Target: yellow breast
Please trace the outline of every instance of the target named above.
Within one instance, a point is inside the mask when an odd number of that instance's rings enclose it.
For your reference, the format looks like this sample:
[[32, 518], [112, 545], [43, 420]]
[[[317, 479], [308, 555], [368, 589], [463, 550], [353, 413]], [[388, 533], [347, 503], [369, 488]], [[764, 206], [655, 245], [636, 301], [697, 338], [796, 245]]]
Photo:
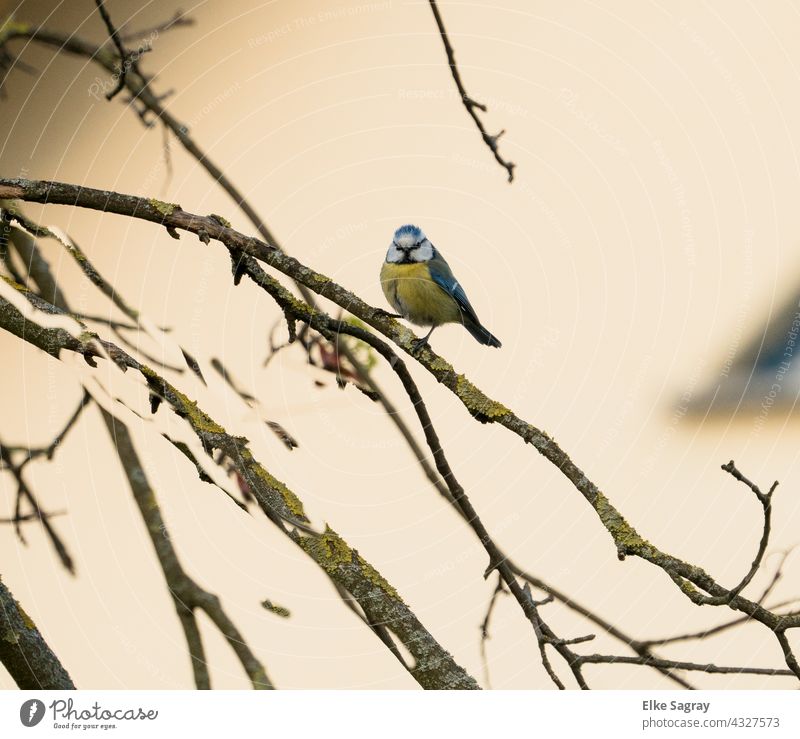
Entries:
[[388, 301], [396, 311], [413, 323], [424, 326], [435, 326], [451, 322], [461, 322], [460, 310], [452, 297], [433, 281], [426, 263], [404, 264], [384, 263], [380, 277], [383, 291]]

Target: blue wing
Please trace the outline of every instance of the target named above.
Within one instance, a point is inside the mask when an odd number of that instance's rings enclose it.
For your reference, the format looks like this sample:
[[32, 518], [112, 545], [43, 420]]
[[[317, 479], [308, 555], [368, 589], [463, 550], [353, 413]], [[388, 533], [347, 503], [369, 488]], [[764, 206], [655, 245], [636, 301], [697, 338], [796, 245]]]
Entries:
[[502, 343], [481, 324], [464, 291], [454, 276], [447, 263], [438, 251], [434, 247], [433, 257], [428, 263], [430, 275], [433, 281], [453, 298], [461, 312], [463, 325], [480, 344], [500, 348]]
[[461, 311], [475, 323], [479, 325], [481, 324], [463, 289], [456, 279], [447, 263], [438, 251], [434, 248], [434, 257], [428, 262], [430, 274], [433, 281], [449, 294], [455, 300]]

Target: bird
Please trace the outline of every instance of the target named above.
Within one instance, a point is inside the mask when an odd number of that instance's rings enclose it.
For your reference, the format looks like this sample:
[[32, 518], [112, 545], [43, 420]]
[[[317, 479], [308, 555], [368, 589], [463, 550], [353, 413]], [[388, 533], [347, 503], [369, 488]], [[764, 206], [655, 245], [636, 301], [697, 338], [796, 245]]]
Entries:
[[481, 324], [464, 290], [455, 277], [445, 259], [418, 226], [406, 223], [395, 231], [380, 273], [381, 286], [388, 302], [398, 312], [391, 317], [402, 317], [417, 325], [431, 327], [426, 336], [414, 342], [414, 350], [418, 351], [427, 344], [434, 329], [446, 323], [461, 323], [480, 344], [500, 348], [502, 343]]

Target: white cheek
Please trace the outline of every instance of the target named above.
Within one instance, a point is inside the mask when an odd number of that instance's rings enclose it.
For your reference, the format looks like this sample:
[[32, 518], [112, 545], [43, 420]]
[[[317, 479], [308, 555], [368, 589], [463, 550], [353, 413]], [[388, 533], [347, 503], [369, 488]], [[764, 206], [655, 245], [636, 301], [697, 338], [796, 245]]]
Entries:
[[420, 262], [424, 262], [429, 261], [433, 258], [433, 249], [430, 243], [425, 243], [419, 248], [413, 252], [413, 257], [414, 261]]

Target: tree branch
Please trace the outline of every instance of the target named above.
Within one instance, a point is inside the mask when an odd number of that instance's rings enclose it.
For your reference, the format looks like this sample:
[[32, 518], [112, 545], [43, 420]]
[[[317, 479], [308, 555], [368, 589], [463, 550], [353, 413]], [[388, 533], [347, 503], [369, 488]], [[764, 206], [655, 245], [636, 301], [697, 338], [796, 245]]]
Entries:
[[[406, 669], [411, 669], [402, 657], [394, 644], [388, 631], [383, 624], [373, 622], [356, 607], [348, 597], [344, 602], [358, 613], [359, 617], [363, 620], [395, 655]], [[202, 655], [202, 643], [199, 639], [199, 632], [192, 618], [187, 616], [186, 609], [182, 608], [179, 612], [190, 648], [190, 652], [194, 655]], [[42, 236], [54, 238], [69, 249], [69, 244], [74, 243], [68, 236], [66, 240], [48, 229], [30, 221], [17, 210], [13, 208], [14, 218], [32, 233]], [[253, 396], [241, 390], [232, 379], [227, 370], [218, 360], [212, 360], [212, 364], [224, 379], [241, 398], [244, 402], [249, 403], [254, 400]], [[108, 290], [102, 290], [107, 295], [113, 289], [100, 275], [84, 254], [80, 251], [80, 261], [87, 275], [96, 275], [99, 282], [103, 285], [108, 286]], [[193, 454], [185, 445], [165, 437], [194, 463], [202, 479], [210, 480], [202, 474], [202, 469]], [[202, 379], [199, 369], [195, 361], [187, 356], [187, 364], [192, 367], [196, 374]], [[287, 438], [291, 441], [292, 447], [297, 445], [281, 428], [279, 436]], [[50, 311], [53, 306], [39, 305], [40, 309]], [[62, 301], [61, 310], [68, 310], [67, 302]], [[36, 253], [38, 258], [38, 249], [33, 243], [30, 248]], [[132, 317], [138, 317], [138, 312], [131, 309]], [[277, 433], [274, 422], [268, 422], [273, 430]], [[345, 592], [335, 581], [334, 584], [340, 592]], [[249, 266], [253, 260], [249, 257], [245, 257]], [[236, 473], [240, 480], [244, 481], [240, 474]], [[45, 287], [49, 289], [52, 286], [46, 283]], [[268, 279], [265, 274], [261, 271], [264, 278]], [[223, 453], [222, 459], [228, 459]], [[213, 217], [218, 221], [219, 217]], [[227, 491], [222, 490], [228, 495]]]
[[495, 606], [500, 595], [506, 592], [502, 576], [498, 576], [496, 585], [493, 591], [488, 604], [484, 619], [480, 626], [480, 649], [486, 687], [491, 689], [491, 684], [486, 644], [490, 637], [489, 629]]
[[71, 678], [57, 656], [49, 646], [33, 621], [14, 598], [7, 586], [0, 579], [0, 660], [21, 690], [71, 690], [76, 688]]
[[736, 479], [743, 482], [753, 491], [763, 508], [763, 525], [762, 536], [754, 559], [749, 570], [737, 586], [731, 589], [727, 593], [715, 596], [704, 596], [699, 593], [696, 602], [700, 605], [723, 605], [728, 603], [740, 593], [752, 580], [759, 569], [768, 545], [771, 530], [772, 496], [779, 483], [775, 481], [768, 492], [764, 494], [757, 486], [742, 475], [732, 460], [728, 464], [723, 464], [721, 468], [730, 474]]
[[795, 676], [794, 670], [784, 669], [759, 668], [728, 666], [723, 666], [712, 664], [703, 664], [645, 657], [615, 656], [593, 654], [580, 656], [579, 660], [584, 664], [623, 664], [657, 666], [666, 669], [675, 669], [704, 672], [711, 674], [746, 674], [776, 676]]
[[[338, 342], [341, 333], [345, 333], [369, 344], [383, 356], [398, 375], [410, 399], [419, 419], [437, 468], [447, 488], [448, 498], [475, 533], [489, 555], [492, 569], [497, 568], [532, 626], [538, 642], [544, 667], [557, 686], [563, 690], [563, 684], [557, 677], [547, 657], [546, 646], [552, 646], [561, 654], [573, 671], [579, 686], [587, 688], [569, 646], [571, 642], [556, 636], [539, 615], [533, 600], [520, 586], [504, 555], [484, 527], [449, 465], [421, 395], [405, 364], [386, 343], [379, 340], [372, 334], [346, 322], [331, 319], [299, 301], [275, 280], [266, 274], [251, 256], [229, 247], [232, 259], [236, 259], [236, 275], [246, 274], [276, 300], [288, 318], [301, 320], [318, 331], [334, 345]], [[17, 213], [16, 218], [34, 232], [49, 236], [53, 235], [50, 231], [30, 222]], [[204, 242], [210, 238], [204, 230], [197, 235]], [[231, 383], [223, 366], [218, 371]], [[218, 216], [210, 216], [211, 220], [222, 225]], [[245, 397], [234, 383], [233, 388], [241, 397]], [[376, 632], [386, 644], [384, 635]]]
[[[18, 198], [35, 202], [72, 205], [134, 217], [160, 224], [175, 232], [179, 229], [194, 233], [203, 239], [218, 239], [229, 249], [261, 260], [344, 308], [384, 334], [415, 358], [443, 385], [453, 392], [478, 421], [498, 423], [519, 436], [558, 468], [583, 495], [613, 539], [620, 559], [630, 555], [639, 557], [661, 568], [676, 582], [685, 596], [697, 604], [698, 587], [710, 596], [729, 596], [732, 592], [720, 585], [701, 568], [662, 551], [641, 537], [609, 500], [550, 436], [518, 417], [507, 407], [489, 398], [463, 375], [457, 374], [450, 364], [427, 347], [420, 352], [415, 350], [413, 333], [335, 282], [267, 244], [223, 225], [215, 218], [194, 215], [173, 204], [58, 183], [0, 179], [0, 199]], [[774, 632], [781, 646], [787, 664], [800, 679], [800, 666], [782, 634], [785, 630], [800, 625], [800, 617], [774, 614], [739, 594], [735, 594], [727, 601], [730, 607], [748, 614]], [[369, 341], [370, 333], [344, 323], [341, 331]], [[521, 589], [508, 584], [521, 606], [526, 607]], [[308, 310], [303, 303], [294, 299], [298, 311]], [[324, 314], [313, 313], [326, 321], [333, 320]], [[533, 612], [528, 607], [527, 614], [533, 620]], [[430, 438], [431, 429], [426, 429], [426, 437]], [[568, 649], [563, 643], [556, 649]], [[496, 566], [493, 558], [489, 565]]]
[[124, 46], [118, 32], [111, 19], [104, 5], [103, 0], [95, 0], [98, 9], [102, 19], [105, 24], [111, 39], [119, 55], [119, 61], [116, 73], [118, 77], [115, 88], [105, 95], [110, 102], [125, 86], [125, 80], [129, 65], [132, 65], [131, 56]]
[[[730, 590], [717, 586], [720, 590], [717, 594], [707, 595], [698, 592], [694, 589], [693, 585], [706, 589], [703, 585], [696, 581], [682, 575], [677, 572], [679, 568], [671, 570], [666, 567], [667, 564], [671, 565], [676, 562], [683, 566], [691, 568], [699, 574], [699, 579], [709, 578], [704, 582], [717, 584], [698, 568], [693, 568], [689, 565], [658, 551], [653, 548], [653, 550], [663, 557], [661, 562], [652, 561], [666, 571], [667, 571], [676, 583], [681, 586], [681, 590], [697, 604], [707, 604], [718, 605], [730, 603], [732, 608], [737, 608], [746, 612], [745, 608], [749, 602], [743, 598], [739, 598], [739, 594], [750, 581], [755, 573], [758, 569], [766, 548], [766, 544], [769, 534], [768, 510], [765, 505], [765, 526], [758, 554], [750, 570], [742, 582], [738, 585]], [[506, 419], [505, 409], [487, 398], [470, 384], [464, 387], [464, 397], [459, 393], [457, 388], [450, 387], [460, 398], [475, 417], [485, 422], [490, 421], [500, 422], [504, 425], [510, 424], [518, 426], [516, 428], [511, 428], [514, 432], [523, 437], [526, 441], [535, 445], [537, 449], [547, 457], [550, 461], [555, 463], [556, 460], [548, 456], [548, 446], [551, 441], [547, 435], [531, 426], [521, 421], [515, 417]], [[629, 551], [628, 548], [631, 543], [629, 534], [633, 533], [637, 539], [638, 535], [616, 511], [605, 498], [600, 499], [596, 496], [592, 499], [592, 485], [570, 461], [575, 473], [580, 473], [582, 480], [578, 481], [586, 484], [583, 490], [577, 481], [570, 478], [576, 486], [593, 505], [600, 516], [601, 520], [605, 526], [613, 536], [621, 559], [627, 554], [633, 554], [636, 556], [643, 556], [642, 552], [638, 551]], [[473, 109], [485, 110], [485, 106], [483, 106], [470, 99], [463, 87], [458, 70], [455, 64], [454, 55], [445, 31], [438, 9], [434, 0], [431, 0], [431, 5], [444, 42], [453, 75], [465, 106], [475, 120], [485, 139], [486, 135]], [[783, 649], [788, 664], [793, 657], [784, 633], [786, 628], [791, 628], [798, 625], [791, 620], [796, 614], [771, 614], [782, 619], [779, 623], [781, 628], [777, 629], [773, 628]], [[422, 465], [429, 479], [443, 495], [454, 503], [456, 502], [452, 498], [450, 489], [444, 485], [441, 479], [426, 462], [425, 458], [418, 446], [415, 448], [415, 454]], [[533, 576], [527, 576], [514, 563], [509, 561], [502, 555], [501, 559], [508, 562], [509, 568], [512, 574], [526, 579], [533, 584], [535, 579]], [[433, 358], [432, 363], [439, 363], [439, 367], [443, 372], [447, 372], [447, 367], [451, 371], [453, 369], [442, 360], [431, 353]], [[188, 149], [204, 166], [207, 159], [200, 151], [199, 147], [195, 147], [195, 151]], [[638, 653], [643, 644], [645, 649], [651, 642], [639, 642], [627, 640]], [[312, 297], [308, 290], [309, 286], [301, 281], [300, 285], [307, 302], [310, 302], [309, 297]], [[159, 98], [153, 96], [157, 106], [148, 107], [148, 103], [143, 103], [146, 109], [158, 114], [159, 102]], [[579, 612], [583, 612], [568, 598], [563, 595], [563, 602], [570, 607]], [[272, 246], [277, 246], [273, 239], [269, 237], [269, 233], [264, 225], [263, 229], [259, 227], [259, 230], [268, 240], [273, 242]], [[532, 434], [530, 438], [526, 438], [525, 433], [531, 429], [545, 438], [536, 438], [536, 434]], [[564, 645], [575, 642], [572, 640], [564, 640], [554, 639], [553, 644], [557, 643]], [[657, 665], [659, 660], [653, 659], [648, 664], [658, 669], [666, 670], [667, 669]], [[17, 37], [21, 37], [32, 32], [23, 28], [20, 32], [14, 31]], [[587, 618], [594, 619], [598, 618], [587, 609], [583, 609]], [[413, 435], [408, 435], [404, 434], [413, 448], [415, 443]], [[144, 83], [141, 93], [148, 93], [147, 89], [147, 80], [142, 76]], [[123, 84], [131, 89], [131, 86], [135, 87], [137, 83], [136, 81], [129, 83], [126, 80]], [[431, 359], [427, 356], [421, 358], [422, 363], [430, 370], [433, 369], [426, 365], [426, 360]], [[36, 36], [36, 40], [44, 40], [47, 44], [46, 34]], [[497, 157], [496, 146], [496, 137], [494, 141], [495, 145], [493, 150], [499, 162], [505, 166], [502, 160]], [[73, 48], [69, 50], [86, 55], [86, 49], [84, 45], [84, 49], [77, 51]], [[322, 290], [314, 288], [319, 294], [330, 297], [324, 294], [324, 285]], [[513, 164], [508, 168], [510, 180], [513, 175], [512, 170]], [[253, 211], [254, 222], [258, 227], [258, 218]], [[556, 456], [555, 452], [564, 453], [557, 448], [551, 453]], [[388, 337], [397, 339], [389, 334], [383, 329], [381, 329]], [[595, 503], [599, 503], [603, 509], [602, 513]], [[640, 657], [645, 659], [647, 655], [640, 653]], [[484, 408], [484, 401], [488, 401], [489, 405]], [[364, 373], [365, 378], [369, 378], [369, 373]], [[226, 188], [226, 191], [233, 196], [232, 192]], [[647, 541], [642, 543], [652, 547]], [[21, 24], [10, 24], [13, 26], [21, 26]], [[619, 523], [624, 524], [624, 526], [615, 526]], [[492, 567], [491, 556], [490, 554], [490, 568]], [[14, 37], [7, 34], [5, 38]], [[4, 39], [0, 37], [0, 45]], [[612, 523], [616, 529], [612, 531]], [[313, 278], [321, 277], [315, 274]], [[603, 495], [597, 490], [597, 495]], [[761, 606], [760, 602], [754, 605]], [[213, 175], [212, 169], [208, 171]], [[351, 333], [346, 331], [342, 331], [342, 333]], [[473, 396], [469, 398], [465, 397], [467, 395]], [[509, 410], [508, 415], [513, 416]], [[494, 413], [499, 410], [499, 415]], [[4, 26], [3, 31], [8, 30]], [[397, 418], [396, 413], [392, 417]], [[401, 426], [401, 434], [404, 429]], [[537, 446], [537, 440], [541, 446]], [[381, 394], [382, 401], [385, 400]], [[135, 97], [132, 90], [132, 97]], [[604, 519], [603, 511], [606, 514]], [[98, 5], [103, 4], [98, 1]], [[128, 76], [133, 78], [133, 74]], [[312, 303], [311, 308], [315, 308]], [[389, 409], [384, 401], [384, 405]], [[488, 409], [488, 413], [483, 411]], [[563, 472], [563, 467], [559, 465]], [[158, 204], [161, 205], [170, 205], [168, 204]], [[636, 545], [640, 544], [637, 540]], [[81, 42], [76, 45], [80, 46]], [[53, 43], [52, 39], [49, 43]], [[173, 226], [173, 234], [175, 227]], [[566, 457], [567, 461], [570, 458]], [[574, 471], [570, 470], [571, 474]], [[459, 378], [462, 376], [455, 376]], [[185, 134], [185, 128], [183, 130]]]
[[443, 43], [450, 69], [460, 97], [465, 108], [477, 127], [484, 142], [491, 151], [496, 160], [507, 172], [509, 183], [513, 181], [515, 164], [506, 160], [500, 155], [497, 141], [505, 133], [505, 129], [494, 135], [490, 135], [485, 128], [477, 111], [487, 112], [486, 104], [476, 102], [467, 92], [460, 77], [460, 73], [455, 60], [455, 53], [450, 41], [441, 15], [438, 8], [436, 0], [429, 0], [430, 5]]
[[183, 10], [178, 9], [175, 13], [169, 20], [153, 26], [121, 34], [119, 34], [119, 38], [123, 41], [130, 41], [142, 39], [149, 37], [156, 37], [165, 32], [174, 28], [194, 25], [194, 19], [187, 16]]
[[21, 466], [16, 465], [10, 451], [0, 443], [0, 459], [13, 476], [17, 484], [17, 501], [15, 513], [13, 519], [18, 537], [25, 542], [18, 524], [25, 519], [21, 511], [21, 500], [26, 500], [32, 509], [32, 516], [41, 523], [62, 565], [72, 575], [76, 574], [74, 561], [65, 544], [50, 522], [51, 514], [42, 509], [36, 497], [25, 481]]
[[483, 577], [496, 568], [532, 626], [539, 645], [543, 665], [553, 681], [561, 689], [565, 688], [550, 665], [545, 649], [549, 645], [555, 647], [571, 668], [580, 687], [588, 688], [568, 646], [570, 642], [557, 637], [538, 614], [536, 602], [520, 586], [508, 560], [487, 531], [450, 467], [421, 394], [404, 361], [392, 351], [391, 347], [369, 332], [348, 322], [335, 320], [299, 301], [273, 278], [268, 275], [252, 257], [242, 254], [239, 258], [240, 269], [275, 299], [286, 315], [306, 323], [332, 342], [336, 341], [340, 334], [350, 335], [366, 343], [383, 356], [400, 380], [418, 417], [437, 469], [447, 487], [447, 499], [473, 531], [489, 556], [490, 565]]
[[135, 448], [127, 426], [106, 410], [101, 409], [104, 422], [108, 430], [159, 562], [187, 641], [197, 689], [210, 689], [211, 683], [195, 613], [198, 609], [204, 612], [224, 636], [239, 660], [254, 689], [272, 689], [273, 685], [262, 664], [256, 657], [239, 631], [224, 611], [218, 597], [199, 586], [183, 569], [173, 546], [156, 497]]
[[[140, 105], [139, 115], [144, 120], [143, 111], [148, 111], [162, 122], [164, 129], [172, 132], [191, 156], [205, 169], [211, 177], [233, 200], [264, 238], [280, 250], [278, 242], [251, 204], [191, 137], [187, 126], [176, 119], [164, 109], [161, 98], [150, 90], [149, 81], [140, 71], [137, 65], [118, 80], [129, 89], [131, 100]], [[449, 502], [454, 503], [447, 487], [437, 475], [420, 446], [394, 405], [383, 392], [371, 375], [347, 345], [342, 345], [338, 349], [348, 360], [362, 383], [382, 405], [388, 416], [406, 441], [428, 480]], [[41, 29], [35, 29], [25, 24], [8, 23], [0, 34], [0, 48], [6, 41], [16, 38], [25, 38], [44, 43], [93, 60], [115, 75], [117, 69], [114, 58], [103, 49], [96, 48], [73, 35], [67, 37]], [[304, 285], [297, 282], [301, 294], [312, 309], [316, 309], [313, 293]], [[123, 306], [118, 306], [132, 318]], [[94, 275], [86, 274], [94, 281]]]
[[20, 470], [29, 462], [43, 456], [48, 460], [52, 460], [55, 453], [70, 431], [80, 418], [84, 410], [91, 400], [91, 395], [84, 389], [83, 393], [76, 408], [66, 422], [62, 428], [53, 439], [46, 447], [33, 448], [16, 446], [14, 447], [5, 447], [11, 451], [25, 451], [25, 458], [20, 466]]
[[[307, 520], [300, 500], [287, 486], [276, 479], [254, 459], [246, 439], [232, 436], [166, 380], [113, 344], [84, 330], [78, 340], [63, 329], [46, 329], [27, 318], [10, 302], [0, 296], [0, 326], [35, 345], [41, 345], [55, 358], [62, 351], [73, 351], [92, 358], [102, 355], [94, 345], [98, 342], [108, 356], [120, 369], [132, 368], [142, 375], [150, 391], [158, 394], [178, 416], [185, 419], [204, 447], [223, 451], [247, 483], [262, 510], [272, 522], [314, 560], [333, 580], [352, 595], [372, 622], [383, 624], [395, 634], [416, 660], [409, 673], [424, 688], [478, 689], [477, 682], [462, 669], [424, 627], [390, 584], [363, 558], [328, 526], [322, 534], [317, 534], [303, 523]], [[36, 308], [58, 314], [59, 310], [17, 286]], [[286, 529], [285, 521], [290, 521], [294, 528]]]

